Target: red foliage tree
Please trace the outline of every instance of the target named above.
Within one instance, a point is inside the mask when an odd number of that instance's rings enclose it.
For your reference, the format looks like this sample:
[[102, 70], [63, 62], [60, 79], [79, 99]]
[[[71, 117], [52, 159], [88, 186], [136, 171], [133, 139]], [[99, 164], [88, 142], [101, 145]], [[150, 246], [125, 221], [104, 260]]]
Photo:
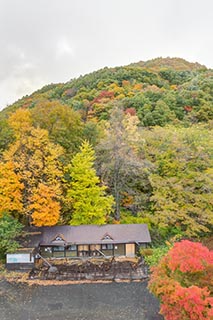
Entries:
[[92, 100], [91, 104], [98, 103], [102, 102], [103, 99], [107, 101], [108, 101], [114, 98], [114, 93], [115, 92], [111, 91], [103, 90], [105, 91], [101, 91], [97, 97], [93, 99], [93, 102]]
[[211, 251], [200, 243], [196, 243], [186, 240], [174, 244], [176, 245], [172, 248], [169, 255], [170, 257], [168, 264], [168, 268], [169, 267], [171, 271], [178, 271], [178, 270], [184, 273], [188, 272], [193, 273], [197, 272], [202, 271], [205, 269], [207, 264], [213, 264], [213, 255]]
[[176, 243], [170, 251], [163, 257], [158, 266], [153, 268], [149, 286], [151, 292], [161, 299], [161, 309], [160, 311], [164, 316], [166, 320], [208, 320], [213, 319], [213, 314], [212, 281], [210, 276], [209, 283], [206, 280], [206, 274], [210, 275], [213, 263], [213, 252], [199, 243], [195, 243], [186, 240]]
[[193, 109], [193, 107], [191, 106], [184, 106], [184, 110], [187, 112], [191, 112]]
[[125, 110], [125, 114], [130, 114], [131, 116], [135, 116], [136, 114], [136, 109], [131, 107], [132, 108], [128, 108]]

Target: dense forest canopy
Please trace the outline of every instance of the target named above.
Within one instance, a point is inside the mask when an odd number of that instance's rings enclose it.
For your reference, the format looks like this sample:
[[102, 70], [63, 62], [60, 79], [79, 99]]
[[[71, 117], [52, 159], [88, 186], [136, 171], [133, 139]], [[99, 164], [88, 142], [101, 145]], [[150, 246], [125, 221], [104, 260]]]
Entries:
[[[24, 224], [33, 224], [38, 226], [71, 223], [86, 223], [96, 221], [111, 223], [148, 223], [155, 242], [176, 235], [191, 238], [205, 237], [212, 232], [213, 216], [213, 71], [197, 63], [191, 63], [179, 58], [158, 58], [145, 62], [141, 62], [122, 67], [106, 68], [64, 83], [48, 85], [28, 96], [24, 97], [0, 112], [0, 201], [0, 212], [2, 217], [9, 216]], [[97, 208], [97, 215], [102, 216], [100, 220], [90, 219], [93, 213], [89, 211], [80, 218], [79, 200], [75, 198], [80, 189], [83, 193], [85, 188], [93, 190], [95, 199], [101, 196], [106, 198], [101, 209]], [[93, 183], [86, 185], [75, 177], [81, 176], [82, 170], [87, 170], [86, 161], [90, 162]], [[77, 163], [75, 159], [81, 159], [81, 166]], [[90, 159], [90, 153], [95, 154], [94, 158]]]

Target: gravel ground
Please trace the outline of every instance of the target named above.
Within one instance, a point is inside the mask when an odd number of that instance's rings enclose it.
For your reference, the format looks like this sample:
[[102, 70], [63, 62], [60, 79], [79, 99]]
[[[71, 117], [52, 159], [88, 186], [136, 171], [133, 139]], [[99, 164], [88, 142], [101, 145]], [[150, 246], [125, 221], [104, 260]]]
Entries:
[[117, 320], [121, 319], [130, 320], [159, 320], [164, 319], [158, 314], [159, 308], [159, 302], [147, 291], [147, 282], [88, 284], [55, 285], [41, 286], [36, 285], [30, 286], [22, 284], [9, 283], [5, 281], [0, 281], [0, 320], [92, 320]]

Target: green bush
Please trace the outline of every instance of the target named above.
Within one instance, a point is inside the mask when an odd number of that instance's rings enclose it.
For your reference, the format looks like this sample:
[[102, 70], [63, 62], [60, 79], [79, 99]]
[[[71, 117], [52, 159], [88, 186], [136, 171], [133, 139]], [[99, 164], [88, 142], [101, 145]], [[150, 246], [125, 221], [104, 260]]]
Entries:
[[0, 218], [0, 259], [4, 259], [6, 253], [9, 252], [13, 252], [17, 249], [19, 245], [15, 239], [20, 234], [23, 227], [17, 220], [11, 217], [6, 214], [2, 214], [4, 215]]
[[[158, 265], [159, 262], [164, 255], [167, 254], [167, 253], [172, 246], [170, 243], [168, 243], [162, 246], [151, 249], [149, 250], [151, 251], [145, 251], [145, 253], [144, 257], [145, 261], [150, 267]], [[145, 249], [142, 250], [142, 254], [143, 256], [143, 252]]]
[[139, 251], [140, 256], [147, 257], [154, 255], [153, 254], [153, 249], [151, 248], [141, 248]]

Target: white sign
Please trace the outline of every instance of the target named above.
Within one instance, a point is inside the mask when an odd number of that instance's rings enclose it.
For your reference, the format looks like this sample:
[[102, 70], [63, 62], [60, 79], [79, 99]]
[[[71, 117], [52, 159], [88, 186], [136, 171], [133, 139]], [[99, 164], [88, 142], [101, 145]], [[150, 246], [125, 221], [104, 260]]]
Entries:
[[34, 258], [31, 254], [27, 253], [17, 254], [17, 253], [15, 254], [7, 254], [7, 263], [32, 263], [34, 262]]

